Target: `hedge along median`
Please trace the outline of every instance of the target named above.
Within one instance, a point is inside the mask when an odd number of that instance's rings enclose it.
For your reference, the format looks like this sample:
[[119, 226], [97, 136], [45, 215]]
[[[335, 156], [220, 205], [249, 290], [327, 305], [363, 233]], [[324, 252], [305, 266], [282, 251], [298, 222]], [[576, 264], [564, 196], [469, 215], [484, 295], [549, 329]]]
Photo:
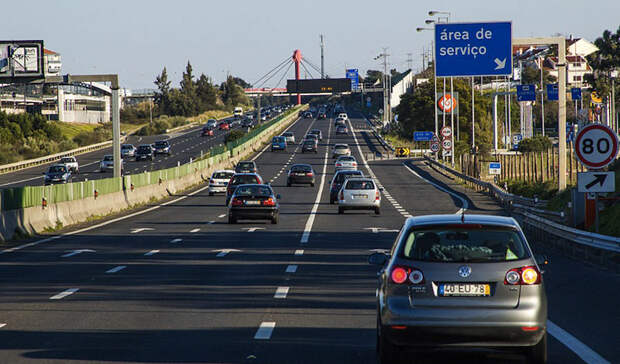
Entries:
[[0, 241], [11, 240], [17, 233], [19, 236], [36, 234], [47, 229], [84, 222], [95, 216], [103, 216], [166, 197], [207, 181], [214, 170], [230, 168], [240, 160], [248, 158], [257, 151], [276, 134], [288, 126], [297, 119], [297, 111], [306, 109], [307, 105], [297, 107], [269, 122], [252, 129], [246, 136], [228, 144], [216, 154], [176, 167], [120, 177], [48, 186], [28, 186], [1, 190], [0, 199]]

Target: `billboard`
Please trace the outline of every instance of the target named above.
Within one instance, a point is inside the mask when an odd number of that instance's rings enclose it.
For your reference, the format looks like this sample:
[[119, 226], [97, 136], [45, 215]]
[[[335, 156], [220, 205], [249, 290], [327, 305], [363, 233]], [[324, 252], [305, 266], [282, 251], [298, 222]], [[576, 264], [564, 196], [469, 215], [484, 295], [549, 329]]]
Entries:
[[350, 79], [346, 78], [335, 78], [331, 79], [319, 79], [287, 80], [287, 93], [327, 93], [350, 92], [352, 84]]
[[27, 41], [21, 40], [11, 40], [9, 41], [0, 41], [0, 81], [7, 81], [12, 82], [21, 80], [28, 81], [44, 78], [44, 49], [42, 40], [31, 40]]

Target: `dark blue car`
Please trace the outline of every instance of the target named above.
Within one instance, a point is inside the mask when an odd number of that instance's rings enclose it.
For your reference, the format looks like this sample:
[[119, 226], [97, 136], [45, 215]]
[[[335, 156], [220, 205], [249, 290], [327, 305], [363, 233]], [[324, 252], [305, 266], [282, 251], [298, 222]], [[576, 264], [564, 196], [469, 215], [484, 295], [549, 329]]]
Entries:
[[272, 138], [271, 151], [281, 150], [284, 151], [286, 150], [286, 138], [282, 136], [276, 136]]

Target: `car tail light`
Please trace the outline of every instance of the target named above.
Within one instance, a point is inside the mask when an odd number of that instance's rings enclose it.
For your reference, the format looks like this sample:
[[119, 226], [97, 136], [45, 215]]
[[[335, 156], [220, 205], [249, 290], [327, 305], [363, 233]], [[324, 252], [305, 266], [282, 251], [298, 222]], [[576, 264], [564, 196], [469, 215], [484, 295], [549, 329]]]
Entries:
[[339, 195], [339, 200], [344, 200], [344, 193], [341, 191]]
[[265, 206], [275, 206], [276, 203], [272, 197], [262, 201], [264, 202], [261, 203]]
[[407, 278], [408, 274], [406, 270], [405, 269], [400, 267], [396, 267], [396, 268], [392, 270], [391, 277], [392, 281], [397, 284], [401, 284], [405, 282]]
[[376, 191], [376, 196], [375, 200], [378, 200], [376, 201], [380, 200], [380, 192], [378, 191]]
[[391, 274], [391, 278], [394, 283], [400, 284], [404, 283], [408, 280], [412, 284], [424, 284], [425, 282], [424, 276], [422, 271], [416, 268], [398, 266], [393, 269]]
[[524, 326], [520, 328], [523, 330], [521, 331], [529, 332], [538, 331], [539, 327], [537, 326]]
[[238, 198], [234, 198], [232, 201], [232, 206], [239, 206], [243, 205], [243, 201], [242, 200]]
[[261, 184], [261, 182], [259, 178], [257, 176], [256, 178], [256, 182], [257, 184]]
[[313, 175], [313, 173], [309, 172], [305, 174], [307, 175], [305, 176], [312, 177]]
[[355, 162], [352, 163], [353, 166], [357, 166], [357, 163]]
[[213, 183], [214, 185], [215, 181], [214, 179], [210, 179], [209, 181], [212, 185]]
[[505, 285], [533, 285], [540, 284], [541, 280], [541, 274], [535, 266], [523, 266], [525, 267], [516, 268], [509, 270], [506, 274], [504, 282]]
[[340, 167], [343, 165], [340, 163], [336, 163], [336, 167]]

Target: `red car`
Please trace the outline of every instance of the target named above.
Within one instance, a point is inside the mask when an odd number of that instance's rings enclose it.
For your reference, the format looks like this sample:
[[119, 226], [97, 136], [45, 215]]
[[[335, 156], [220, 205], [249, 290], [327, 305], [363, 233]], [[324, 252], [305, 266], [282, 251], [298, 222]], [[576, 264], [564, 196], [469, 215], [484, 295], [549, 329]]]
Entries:
[[205, 127], [205, 128], [202, 129], [201, 136], [214, 136], [214, 131]]
[[229, 130], [230, 128], [228, 123], [224, 122], [223, 122], [219, 124], [219, 129], [222, 130]]

